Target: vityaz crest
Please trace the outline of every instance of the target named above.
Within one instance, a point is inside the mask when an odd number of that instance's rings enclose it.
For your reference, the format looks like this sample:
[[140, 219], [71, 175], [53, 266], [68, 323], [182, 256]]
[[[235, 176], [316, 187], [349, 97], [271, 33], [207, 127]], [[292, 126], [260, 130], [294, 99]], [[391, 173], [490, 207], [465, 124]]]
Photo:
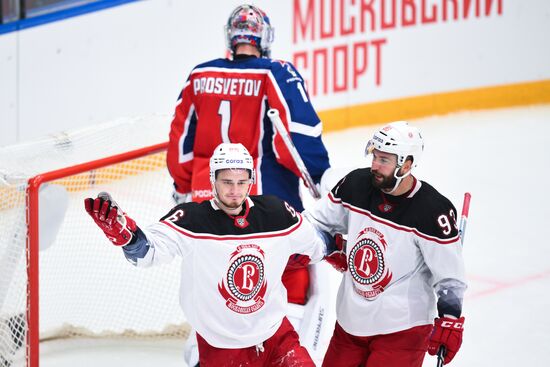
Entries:
[[383, 292], [392, 279], [392, 274], [385, 261], [385, 254], [387, 246], [384, 236], [381, 232], [372, 227], [368, 227], [359, 232], [354, 245], [350, 252], [348, 259], [348, 266], [353, 282], [355, 292], [365, 298], [370, 299], [376, 298], [379, 294]]
[[265, 278], [264, 259], [264, 252], [260, 247], [254, 244], [244, 244], [238, 246], [236, 250], [231, 254], [228, 270], [223, 280], [219, 283], [218, 288], [219, 292], [226, 302], [226, 306], [233, 311], [238, 313], [245, 314], [252, 313], [262, 308], [265, 303], [264, 298], [267, 287], [267, 282]]

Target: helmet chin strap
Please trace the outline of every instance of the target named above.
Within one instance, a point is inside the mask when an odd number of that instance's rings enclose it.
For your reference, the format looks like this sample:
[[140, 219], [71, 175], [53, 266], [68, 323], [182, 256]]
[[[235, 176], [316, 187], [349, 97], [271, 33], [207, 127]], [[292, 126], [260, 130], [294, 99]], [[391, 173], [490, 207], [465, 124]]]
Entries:
[[384, 193], [388, 194], [392, 194], [396, 191], [400, 184], [403, 179], [409, 175], [410, 175], [412, 170], [409, 170], [408, 172], [401, 176], [398, 176], [398, 173], [402, 166], [397, 166], [394, 172], [394, 178], [396, 178], [396, 182], [394, 186], [390, 191], [382, 190]]

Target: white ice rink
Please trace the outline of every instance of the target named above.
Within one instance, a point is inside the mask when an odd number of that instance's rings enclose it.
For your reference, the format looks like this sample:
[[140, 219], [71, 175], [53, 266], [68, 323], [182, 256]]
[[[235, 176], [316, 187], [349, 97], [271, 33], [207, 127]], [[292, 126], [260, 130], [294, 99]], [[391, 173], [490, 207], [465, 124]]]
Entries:
[[[547, 349], [550, 342], [550, 246], [545, 227], [550, 225], [550, 164], [550, 105], [544, 105], [437, 116], [410, 121], [421, 129], [425, 140], [425, 151], [416, 173], [417, 177], [428, 182], [450, 199], [460, 212], [464, 191], [472, 193], [469, 221], [465, 237], [464, 252], [469, 285], [464, 304], [465, 330], [462, 348], [450, 366], [459, 367], [486, 366], [512, 367], [549, 365]], [[42, 343], [41, 367], [90, 366], [123, 366], [134, 367], [151, 366], [151, 354], [156, 366], [184, 366], [180, 342], [126, 345], [107, 341], [91, 346], [81, 341]], [[370, 126], [325, 134], [324, 140], [328, 148], [332, 165], [336, 167], [364, 166], [367, 162], [363, 156], [364, 146], [376, 127]], [[435, 357], [427, 356], [423, 366], [436, 366]], [[331, 291], [335, 294], [339, 275], [335, 271]]]

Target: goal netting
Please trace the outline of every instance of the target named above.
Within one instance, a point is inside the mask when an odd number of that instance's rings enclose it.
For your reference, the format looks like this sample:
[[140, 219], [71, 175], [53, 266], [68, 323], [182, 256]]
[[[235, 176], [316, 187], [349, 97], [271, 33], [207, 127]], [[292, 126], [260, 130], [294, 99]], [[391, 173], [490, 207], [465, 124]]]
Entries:
[[27, 143], [0, 148], [0, 366], [8, 366], [14, 361], [22, 361], [31, 367], [38, 364], [40, 343], [51, 339], [80, 337], [101, 338], [107, 337], [138, 338], [187, 337], [189, 329], [178, 303], [179, 279], [179, 261], [163, 266], [138, 270], [127, 262], [120, 249], [111, 245], [84, 210], [83, 198], [96, 196], [99, 191], [108, 191], [126, 212], [143, 225], [156, 221], [172, 207], [171, 192], [172, 182], [165, 165], [166, 148], [170, 119], [167, 115], [135, 118], [125, 118], [83, 129], [61, 133]]

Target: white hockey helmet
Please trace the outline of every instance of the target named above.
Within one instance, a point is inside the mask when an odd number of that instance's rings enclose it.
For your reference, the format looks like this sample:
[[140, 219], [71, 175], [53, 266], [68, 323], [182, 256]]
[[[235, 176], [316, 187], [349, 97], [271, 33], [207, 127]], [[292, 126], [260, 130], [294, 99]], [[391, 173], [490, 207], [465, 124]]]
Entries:
[[229, 50], [234, 53], [236, 45], [246, 43], [257, 47], [263, 57], [270, 57], [271, 45], [274, 38], [274, 30], [270, 23], [269, 17], [260, 8], [248, 4], [237, 6], [230, 15], [224, 29], [225, 33], [226, 45]]
[[419, 130], [417, 128], [410, 125], [405, 121], [397, 121], [387, 125], [378, 130], [368, 142], [365, 150], [365, 154], [372, 153], [373, 149], [397, 155], [397, 164], [399, 167], [403, 165], [408, 157], [412, 155], [413, 161], [412, 167], [415, 167], [418, 163], [424, 148], [424, 142]]
[[252, 183], [255, 183], [255, 172], [253, 159], [247, 149], [241, 143], [222, 143], [216, 147], [213, 154], [210, 159], [210, 180], [213, 186], [216, 179], [216, 172], [225, 169], [245, 169], [249, 171]]

